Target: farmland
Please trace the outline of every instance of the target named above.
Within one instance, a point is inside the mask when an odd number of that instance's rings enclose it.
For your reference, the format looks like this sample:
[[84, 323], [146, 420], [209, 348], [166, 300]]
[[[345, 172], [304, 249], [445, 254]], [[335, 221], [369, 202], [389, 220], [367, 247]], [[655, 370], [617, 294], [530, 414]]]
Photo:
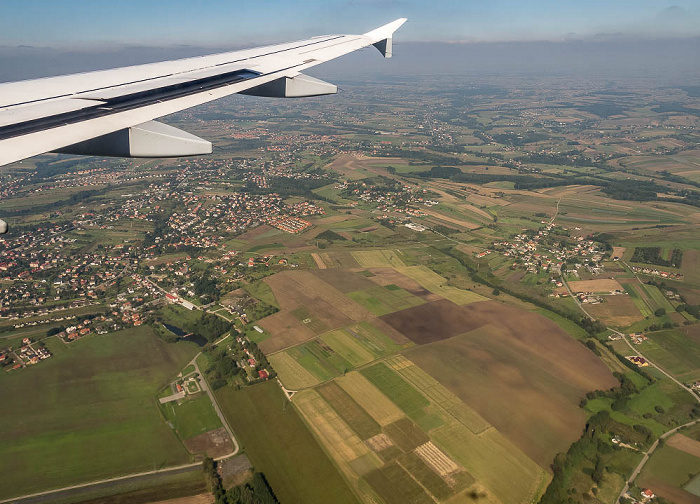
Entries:
[[270, 360], [287, 387], [293, 389], [305, 388], [330, 379], [376, 359], [396, 352], [406, 346], [395, 343], [374, 325], [368, 322], [357, 324], [325, 333], [321, 337], [270, 355]]
[[[166, 344], [155, 337], [147, 327], [102, 336], [85, 338], [69, 347], [55, 337], [47, 341], [47, 345], [55, 355], [41, 366], [2, 376], [3, 403], [13, 405], [13, 414], [2, 416], [0, 459], [5, 469], [0, 476], [0, 487], [4, 497], [100, 478], [152, 469], [153, 465], [160, 466], [188, 462], [187, 452], [161, 417], [154, 396], [196, 353], [196, 346], [188, 343]], [[33, 477], [37, 473], [43, 474], [41, 479]]]
[[679, 330], [666, 330], [647, 334], [649, 339], [642, 344], [640, 349], [646, 355], [665, 369], [685, 381], [700, 379], [700, 345], [685, 335]]
[[[527, 314], [523, 314], [520, 326], [513, 315], [507, 323], [501, 325], [503, 318], [493, 318], [494, 323], [456, 337], [406, 352], [407, 356], [427, 373], [435, 378], [542, 466], [546, 467], [556, 453], [564, 449], [579, 436], [585, 420], [583, 413], [578, 407], [579, 400], [587, 391], [611, 387], [615, 382], [606, 367], [587, 349], [567, 336], [562, 331]], [[537, 408], [529, 408], [527, 404], [538, 404]], [[539, 331], [532, 326], [539, 323]]]
[[347, 503], [357, 502], [352, 493], [302, 421], [295, 409], [287, 405], [284, 395], [275, 382], [267, 382], [258, 386], [245, 388], [239, 391], [229, 388], [220, 389], [216, 394], [223, 411], [257, 471], [263, 472], [281, 502], [299, 502], [324, 504], [328, 502]]
[[489, 489], [486, 494], [503, 502], [527, 502], [540, 492], [547, 477], [542, 469], [482, 418], [436, 381], [403, 357], [397, 356], [337, 379], [314, 390], [306, 390], [294, 396], [293, 401], [332, 457], [354, 485], [355, 489], [364, 501], [369, 501], [375, 493], [389, 503], [409, 498], [416, 502], [431, 502], [429, 494], [441, 501], [475, 486]]

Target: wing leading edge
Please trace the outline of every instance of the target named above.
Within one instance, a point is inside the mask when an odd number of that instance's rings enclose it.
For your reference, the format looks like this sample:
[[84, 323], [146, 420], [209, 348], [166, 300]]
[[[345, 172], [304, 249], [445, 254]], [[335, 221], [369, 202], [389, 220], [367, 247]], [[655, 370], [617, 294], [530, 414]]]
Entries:
[[11, 83], [0, 84], [0, 166], [36, 155], [53, 151], [81, 154], [145, 157], [168, 157], [211, 153], [211, 144], [188, 133], [153, 121], [157, 118], [236, 93], [277, 97], [301, 97], [336, 93], [337, 86], [303, 75], [303, 70], [373, 44], [387, 58], [392, 56], [392, 34], [407, 20], [401, 18], [362, 35], [330, 35], [294, 42], [239, 51], [138, 66]]

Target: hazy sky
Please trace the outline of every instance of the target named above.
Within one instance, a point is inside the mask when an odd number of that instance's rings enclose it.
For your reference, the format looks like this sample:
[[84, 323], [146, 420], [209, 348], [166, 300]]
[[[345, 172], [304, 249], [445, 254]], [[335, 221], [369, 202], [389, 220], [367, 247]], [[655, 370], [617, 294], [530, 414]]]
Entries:
[[591, 0], [312, 0], [267, 0], [261, 1], [229, 0], [0, 0], [0, 45], [23, 45], [73, 47], [113, 44], [134, 44], [165, 45], [174, 44], [251, 45], [327, 33], [361, 33], [398, 17], [409, 17], [409, 23], [401, 31], [400, 38], [404, 41], [497, 41], [591, 39], [615, 37], [656, 38], [700, 36], [700, 1], [696, 0]]

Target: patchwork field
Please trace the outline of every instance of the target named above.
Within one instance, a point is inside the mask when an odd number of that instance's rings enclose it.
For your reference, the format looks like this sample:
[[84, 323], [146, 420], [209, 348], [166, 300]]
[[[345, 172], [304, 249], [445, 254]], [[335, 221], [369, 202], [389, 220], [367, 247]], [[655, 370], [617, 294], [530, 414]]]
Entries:
[[328, 451], [349, 479], [364, 502], [376, 502], [377, 496], [387, 503], [444, 501], [465, 493], [469, 488], [478, 488], [487, 496], [485, 502], [529, 502], [542, 491], [548, 478], [540, 467], [452, 393], [404, 357], [398, 355], [357, 372], [352, 372], [313, 390], [309, 389], [295, 395], [293, 401]]
[[0, 463], [4, 469], [0, 474], [0, 498], [62, 486], [170, 465], [185, 463], [189, 460], [188, 453], [159, 414], [155, 396], [198, 351], [196, 345], [187, 343], [167, 344], [155, 337], [147, 326], [100, 336], [88, 336], [69, 346], [55, 338], [47, 339], [47, 345], [55, 356], [40, 365], [12, 373], [2, 373], [0, 398], [5, 405], [12, 405], [12, 413], [0, 417]]
[[447, 280], [425, 266], [410, 266], [412, 267], [397, 268], [398, 272], [413, 279], [426, 289], [459, 305], [463, 305], [478, 301], [483, 301], [487, 299], [473, 292], [456, 288], [447, 284]]
[[640, 351], [650, 359], [683, 381], [691, 381], [695, 379], [700, 379], [700, 344], [677, 330], [665, 330], [646, 334], [649, 339], [640, 345]]
[[566, 450], [571, 443], [579, 437], [586, 417], [578, 404], [583, 395], [590, 390], [605, 389], [617, 384], [608, 369], [593, 353], [567, 335], [554, 323], [545, 318], [496, 303], [479, 303], [493, 306], [490, 324], [456, 337], [406, 351], [407, 356], [511, 440], [542, 467], [548, 467], [556, 453]]
[[227, 387], [217, 390], [217, 400], [256, 470], [263, 472], [280, 502], [297, 502], [325, 504], [329, 502], [347, 504], [356, 502], [354, 495], [305, 425], [296, 410], [290, 405], [277, 384], [273, 380], [258, 385], [237, 390]]
[[368, 321], [328, 332], [317, 339], [295, 346], [284, 351], [269, 355], [270, 360], [286, 387], [295, 390], [312, 386], [342, 374], [384, 356], [390, 355], [406, 347], [406, 344], [398, 344]]
[[379, 316], [416, 306], [424, 303], [425, 301], [394, 284], [391, 284], [384, 287], [379, 287], [375, 286], [359, 291], [347, 293], [349, 297], [363, 306], [375, 315]]
[[271, 353], [304, 341], [326, 330], [333, 329], [371, 318], [371, 314], [367, 310], [309, 271], [286, 271], [266, 278], [265, 282], [270, 286], [279, 304], [281, 311], [260, 321], [260, 325], [274, 336], [260, 343], [260, 349], [266, 353]]
[[675, 503], [684, 504], [696, 504], [700, 501], [700, 497], [682, 488], [687, 485], [693, 485], [693, 480], [691, 476], [700, 473], [700, 458], [670, 446], [663, 446], [654, 452], [639, 476], [638, 484], [646, 488], [652, 488], [656, 494]]

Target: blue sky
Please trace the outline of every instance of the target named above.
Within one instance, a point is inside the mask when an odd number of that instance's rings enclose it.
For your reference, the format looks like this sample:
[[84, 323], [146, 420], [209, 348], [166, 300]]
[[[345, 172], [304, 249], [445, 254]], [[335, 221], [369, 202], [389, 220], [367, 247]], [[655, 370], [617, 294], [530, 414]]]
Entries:
[[450, 0], [417, 1], [413, 0], [266, 0], [253, 2], [236, 0], [0, 0], [0, 45], [78, 46], [120, 44], [140, 44], [157, 45], [188, 44], [225, 46], [254, 45], [327, 33], [359, 33], [399, 17], [409, 17], [409, 23], [401, 30], [400, 39], [407, 41], [489, 41], [586, 39], [612, 37], [654, 38], [700, 36], [700, 1], [672, 0], [668, 3], [654, 0]]

